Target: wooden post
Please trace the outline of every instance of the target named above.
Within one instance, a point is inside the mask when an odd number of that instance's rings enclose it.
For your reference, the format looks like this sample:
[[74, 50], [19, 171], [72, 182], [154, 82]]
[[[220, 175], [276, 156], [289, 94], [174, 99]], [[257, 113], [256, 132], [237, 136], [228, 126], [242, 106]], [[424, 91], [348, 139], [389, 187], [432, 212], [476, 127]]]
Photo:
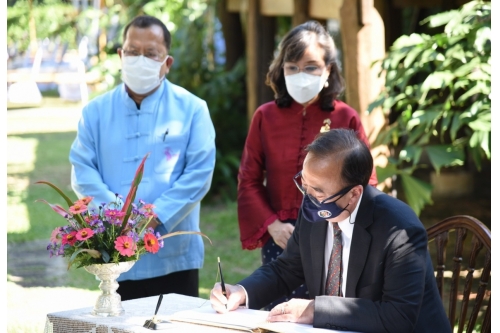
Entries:
[[294, 27], [311, 19], [309, 15], [309, 0], [294, 0], [294, 13], [292, 17], [292, 26]]
[[246, 39], [247, 61], [247, 109], [248, 121], [250, 122], [254, 112], [259, 105], [273, 99], [273, 92], [265, 83], [266, 74], [275, 49], [274, 40], [276, 26], [274, 17], [270, 17], [262, 16], [260, 12], [260, 1], [248, 1]]
[[[344, 0], [341, 10], [341, 32], [343, 48], [343, 67], [346, 84], [346, 102], [360, 113], [360, 117], [370, 142], [373, 143], [378, 134], [385, 123], [385, 118], [380, 107], [368, 115], [367, 108], [370, 103], [375, 100], [381, 91], [384, 83], [383, 78], [379, 78], [380, 64], [372, 67], [374, 61], [383, 59], [385, 55], [384, 23], [379, 13], [375, 8], [372, 0]], [[385, 166], [387, 162], [388, 150], [386, 146], [372, 147], [371, 151], [374, 158], [374, 165]], [[383, 188], [386, 184], [381, 183], [378, 188]]]
[[375, 112], [369, 115], [366, 111], [368, 106], [379, 94], [383, 86], [383, 79], [378, 77], [380, 66], [372, 67], [372, 62], [383, 59], [385, 55], [384, 25], [381, 17], [373, 5], [373, 0], [361, 0], [355, 1], [345, 0], [341, 9], [341, 31], [343, 48], [344, 72], [346, 83], [346, 102], [359, 112], [365, 129], [372, 142], [385, 122], [385, 118], [381, 112]]

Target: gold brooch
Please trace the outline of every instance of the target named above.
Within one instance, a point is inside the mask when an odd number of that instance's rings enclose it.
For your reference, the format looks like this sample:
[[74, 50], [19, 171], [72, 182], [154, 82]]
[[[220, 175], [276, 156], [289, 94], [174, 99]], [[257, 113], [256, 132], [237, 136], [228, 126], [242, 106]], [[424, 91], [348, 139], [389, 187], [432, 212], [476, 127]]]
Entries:
[[330, 131], [330, 128], [331, 120], [328, 118], [323, 121], [324, 126], [323, 124], [322, 128], [321, 126], [320, 133], [322, 133]]

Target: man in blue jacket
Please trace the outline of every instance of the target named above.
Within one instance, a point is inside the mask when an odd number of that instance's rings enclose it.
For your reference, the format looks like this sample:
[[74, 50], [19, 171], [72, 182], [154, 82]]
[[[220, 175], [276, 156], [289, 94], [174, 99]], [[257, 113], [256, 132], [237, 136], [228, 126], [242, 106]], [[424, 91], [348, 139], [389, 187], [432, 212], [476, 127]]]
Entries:
[[[122, 84], [89, 102], [83, 109], [76, 139], [72, 145], [69, 158], [72, 165], [72, 188], [79, 197], [92, 196], [96, 205], [115, 201], [115, 193], [126, 196], [137, 168], [145, 154], [150, 153], [145, 165], [143, 178], [138, 188], [136, 199], [154, 204], [157, 217], [149, 225], [162, 235], [177, 231], [199, 231], [200, 202], [210, 188], [215, 162], [215, 132], [206, 103], [186, 90], [169, 82], [166, 78], [174, 60], [170, 54], [171, 35], [163, 22], [151, 16], [137, 16], [126, 26], [123, 35], [123, 47], [117, 51], [122, 61]], [[183, 235], [165, 239], [163, 248], [156, 254], [147, 253], [127, 272], [120, 275], [118, 292], [124, 300], [169, 293], [173, 292], [198, 297], [198, 270], [202, 267], [204, 258], [204, 245], [200, 235]]]

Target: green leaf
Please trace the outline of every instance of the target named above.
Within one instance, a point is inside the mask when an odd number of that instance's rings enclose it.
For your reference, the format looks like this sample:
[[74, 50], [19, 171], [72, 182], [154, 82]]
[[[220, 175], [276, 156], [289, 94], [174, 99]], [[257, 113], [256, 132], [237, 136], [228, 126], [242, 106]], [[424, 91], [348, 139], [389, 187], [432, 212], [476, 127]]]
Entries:
[[451, 145], [428, 145], [425, 149], [432, 165], [438, 174], [441, 167], [446, 166], [444, 167], [459, 165], [463, 165], [465, 157], [464, 149]]
[[376, 168], [377, 180], [379, 184], [383, 182], [388, 178], [393, 176], [394, 175], [398, 174], [398, 170], [395, 164], [389, 163], [384, 167], [376, 166]]
[[479, 81], [475, 86], [471, 87], [468, 91], [463, 94], [457, 99], [457, 103], [461, 103], [466, 101], [466, 99], [477, 94], [482, 94], [489, 95], [491, 92], [491, 87], [488, 86], [482, 82]]
[[101, 254], [104, 262], [107, 263], [110, 261], [110, 257], [109, 253], [105, 250], [104, 249], [100, 249], [99, 251]]
[[487, 45], [487, 43], [491, 43], [491, 28], [489, 27], [481, 27], [476, 33], [476, 39], [474, 42], [474, 46], [479, 53], [484, 53], [485, 49], [485, 45]]
[[401, 182], [404, 194], [408, 205], [414, 210], [417, 215], [419, 215], [423, 207], [427, 204], [434, 204], [431, 198], [432, 190], [432, 185], [409, 175], [404, 173], [400, 174]]
[[69, 269], [78, 255], [79, 254], [83, 252], [85, 252], [89, 254], [92, 258], [98, 258], [102, 255], [101, 254], [99, 251], [90, 249], [79, 249], [73, 253], [69, 259], [68, 267], [68, 271]]
[[430, 16], [420, 22], [420, 24], [424, 24], [428, 23], [430, 28], [438, 27], [446, 24], [450, 22], [451, 19], [455, 16], [456, 16], [456, 11], [448, 11]]
[[455, 76], [452, 72], [448, 71], [444, 71], [440, 72], [435, 72], [430, 74], [425, 80], [422, 85], [421, 92], [426, 91], [430, 89], [440, 89], [445, 87], [449, 85], [451, 81], [455, 78]]
[[73, 205], [74, 204], [72, 200], [61, 190], [55, 185], [49, 182], [45, 181], [38, 181], [34, 183], [37, 184], [45, 184], [51, 187], [58, 192], [61, 197], [65, 200], [69, 207]]
[[421, 55], [424, 50], [423, 45], [415, 45], [415, 46], [406, 56], [403, 62], [403, 64], [404, 68], [408, 68], [411, 67], [416, 58], [420, 55]]
[[482, 132], [474, 132], [469, 141], [469, 146], [472, 148], [481, 148], [485, 155], [488, 159], [491, 159], [491, 142], [490, 133]]
[[409, 145], [411, 146], [407, 146], [402, 149], [399, 155], [399, 160], [401, 161], [412, 162], [413, 165], [415, 165], [419, 162], [421, 154], [422, 154], [422, 147], [414, 145]]

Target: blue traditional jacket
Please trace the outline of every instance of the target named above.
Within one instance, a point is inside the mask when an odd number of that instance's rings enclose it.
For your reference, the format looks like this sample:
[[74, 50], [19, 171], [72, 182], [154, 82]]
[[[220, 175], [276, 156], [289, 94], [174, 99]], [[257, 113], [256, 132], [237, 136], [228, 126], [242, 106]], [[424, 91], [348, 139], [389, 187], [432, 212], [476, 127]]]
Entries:
[[[162, 234], [178, 231], [199, 231], [200, 202], [210, 188], [215, 162], [215, 132], [206, 103], [183, 88], [173, 84], [165, 79], [154, 93], [143, 100], [139, 109], [127, 93], [123, 84], [91, 101], [83, 108], [76, 138], [71, 147], [69, 158], [72, 166], [71, 183], [77, 197], [92, 196], [94, 206], [115, 201], [115, 193], [122, 195], [125, 201], [137, 168], [145, 154], [151, 153], [145, 163], [144, 174], [136, 195], [136, 201], [141, 199], [155, 206], [154, 211], [162, 223], [156, 230]], [[202, 268], [204, 257], [204, 244], [200, 235], [182, 235], [165, 239], [163, 248], [156, 254], [146, 253], [129, 271], [120, 275], [118, 281], [152, 278], [183, 270]]]

